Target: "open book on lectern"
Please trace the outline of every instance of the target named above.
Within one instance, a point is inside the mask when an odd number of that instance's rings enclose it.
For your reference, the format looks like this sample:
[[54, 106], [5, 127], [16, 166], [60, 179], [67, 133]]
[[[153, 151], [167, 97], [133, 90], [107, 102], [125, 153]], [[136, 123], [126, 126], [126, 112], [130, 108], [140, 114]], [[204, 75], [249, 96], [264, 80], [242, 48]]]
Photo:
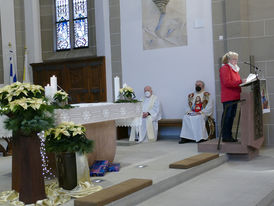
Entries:
[[247, 86], [251, 84], [253, 82], [257, 81], [258, 79], [256, 74], [250, 73], [246, 79], [246, 81], [238, 86], [242, 87]]

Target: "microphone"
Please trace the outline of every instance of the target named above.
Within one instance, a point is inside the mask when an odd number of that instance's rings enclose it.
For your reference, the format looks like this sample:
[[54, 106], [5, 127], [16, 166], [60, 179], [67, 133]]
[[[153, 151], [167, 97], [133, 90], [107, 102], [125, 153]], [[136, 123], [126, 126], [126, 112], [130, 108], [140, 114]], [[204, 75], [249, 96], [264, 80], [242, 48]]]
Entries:
[[256, 66], [248, 62], [245, 62], [243, 63], [249, 65], [254, 68], [258, 71], [259, 71], [259, 68]]

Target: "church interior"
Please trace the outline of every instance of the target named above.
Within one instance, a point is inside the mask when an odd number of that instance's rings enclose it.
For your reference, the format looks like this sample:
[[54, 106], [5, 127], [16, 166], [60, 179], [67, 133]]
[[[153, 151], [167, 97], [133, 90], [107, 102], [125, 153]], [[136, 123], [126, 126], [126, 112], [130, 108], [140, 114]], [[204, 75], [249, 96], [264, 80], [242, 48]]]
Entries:
[[[0, 205], [62, 205], [66, 206], [95, 205], [136, 205], [143, 206], [165, 205], [179, 206], [184, 205], [195, 206], [206, 205], [226, 206], [230, 205], [249, 206], [274, 206], [274, 130], [274, 115], [272, 111], [274, 99], [274, 0], [88, 0], [0, 0]], [[55, 123], [69, 122], [74, 127], [73, 136], [81, 135], [83, 130], [87, 140], [80, 146], [83, 151], [89, 151], [84, 160], [77, 154], [73, 156], [78, 184], [67, 190], [57, 186], [61, 184], [58, 154], [56, 144], [48, 148], [50, 132], [59, 131], [52, 136], [58, 139], [62, 129], [51, 130], [53, 123], [49, 121], [43, 129], [42, 123], [35, 127], [37, 143], [31, 141], [22, 134], [12, 129], [9, 119], [18, 118], [19, 109], [4, 100], [5, 95], [17, 98], [14, 92], [8, 94], [11, 84], [20, 86], [22, 81], [22, 88], [28, 84], [41, 85], [31, 89], [32, 95], [40, 99], [42, 94], [49, 103], [43, 105], [53, 115]], [[243, 81], [241, 88], [241, 99], [236, 102], [238, 106], [232, 130], [236, 142], [223, 142], [221, 137], [224, 125], [223, 121], [225, 109], [222, 99], [222, 82], [220, 78], [220, 69], [224, 65], [222, 57], [230, 51], [236, 52], [238, 56], [238, 73]], [[184, 135], [180, 134], [182, 127], [186, 122], [184, 115], [188, 115], [190, 96], [200, 80], [209, 99], [212, 111], [210, 121], [202, 121], [204, 131], [207, 136], [196, 141], [178, 142]], [[102, 173], [89, 173], [97, 161], [107, 161], [107, 167], [114, 169]], [[141, 140], [136, 138], [144, 132], [135, 128], [145, 124], [145, 137]], [[68, 94], [61, 101], [54, 94], [58, 91]], [[51, 110], [50, 103], [57, 101], [57, 109]], [[147, 89], [149, 98], [155, 98], [145, 104]], [[35, 179], [41, 169], [40, 184]], [[41, 193], [34, 192], [34, 187], [42, 189]], [[156, 101], [158, 114], [154, 116], [155, 108]], [[92, 152], [86, 147], [92, 143]], [[16, 115], [8, 115], [7, 111], [12, 111]], [[35, 168], [38, 161], [39, 171]], [[144, 107], [150, 111], [144, 113]], [[65, 106], [59, 103], [64, 100]], [[154, 134], [154, 140], [149, 134]]]

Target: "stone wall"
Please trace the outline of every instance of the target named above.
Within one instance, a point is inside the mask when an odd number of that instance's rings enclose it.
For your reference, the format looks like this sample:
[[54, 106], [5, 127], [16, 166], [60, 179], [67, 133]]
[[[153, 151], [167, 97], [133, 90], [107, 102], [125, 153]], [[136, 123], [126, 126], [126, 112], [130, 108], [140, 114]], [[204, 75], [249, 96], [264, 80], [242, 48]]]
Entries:
[[[215, 71], [217, 114], [217, 122], [220, 129], [220, 125], [222, 110], [222, 105], [220, 101], [220, 86], [219, 75], [220, 59], [225, 52], [230, 51], [235, 51], [239, 53], [239, 65], [241, 69], [240, 74], [242, 78], [246, 78], [251, 68], [242, 63], [249, 60], [250, 55], [254, 56], [256, 65], [261, 69], [260, 76], [266, 78], [267, 82], [268, 90], [270, 97], [270, 101], [271, 111], [273, 108], [274, 94], [274, 47], [274, 15], [273, 11], [274, 7], [273, 0], [263, 0], [259, 1], [255, 0], [212, 0], [214, 52]], [[274, 145], [274, 136], [271, 135], [274, 130], [274, 113], [269, 113], [264, 115], [264, 128], [265, 144], [270, 145]]]
[[41, 0], [40, 3], [41, 26], [41, 31], [42, 53], [42, 57], [43, 61], [47, 60], [51, 60], [69, 58], [74, 58], [88, 56], [96, 56], [96, 46], [95, 23], [95, 19], [94, 0], [88, 0], [88, 16], [89, 38], [89, 48], [74, 49], [67, 51], [61, 51], [55, 52], [55, 39], [56, 39], [54, 30], [55, 26], [55, 20], [54, 1], [50, 0]]
[[[111, 51], [111, 55], [112, 73], [112, 79], [116, 76], [120, 76], [120, 83], [122, 86], [122, 80], [121, 51], [121, 42], [120, 23], [120, 0], [109, 0], [110, 28]], [[114, 89], [114, 84], [113, 87]]]
[[25, 27], [24, 8], [24, 1], [20, 0], [14, 0], [14, 4], [15, 24], [16, 42], [16, 46], [17, 66], [17, 76], [18, 74], [17, 80], [22, 82], [23, 78], [24, 58], [25, 38]]

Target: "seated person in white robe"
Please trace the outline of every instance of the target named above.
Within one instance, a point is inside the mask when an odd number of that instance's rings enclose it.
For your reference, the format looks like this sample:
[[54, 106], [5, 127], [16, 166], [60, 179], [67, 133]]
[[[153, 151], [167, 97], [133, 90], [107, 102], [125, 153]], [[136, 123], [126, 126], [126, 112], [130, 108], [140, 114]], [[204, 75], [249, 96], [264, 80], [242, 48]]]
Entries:
[[186, 113], [183, 117], [182, 128], [181, 133], [180, 135], [181, 139], [178, 144], [180, 144], [192, 141], [198, 142], [203, 141], [208, 139], [208, 134], [206, 128], [205, 123], [208, 118], [212, 116], [213, 112], [213, 102], [212, 98], [208, 92], [204, 91], [204, 82], [200, 80], [198, 80], [195, 84], [195, 92], [188, 95], [188, 104]]
[[144, 95], [145, 95], [142, 101], [142, 107], [143, 113], [141, 125], [139, 128], [133, 127], [131, 128], [130, 141], [146, 142], [151, 141], [155, 141], [157, 140], [158, 130], [158, 122], [161, 118], [160, 103], [157, 97], [158, 96], [153, 95], [152, 93], [152, 89], [149, 85], [144, 88]]

